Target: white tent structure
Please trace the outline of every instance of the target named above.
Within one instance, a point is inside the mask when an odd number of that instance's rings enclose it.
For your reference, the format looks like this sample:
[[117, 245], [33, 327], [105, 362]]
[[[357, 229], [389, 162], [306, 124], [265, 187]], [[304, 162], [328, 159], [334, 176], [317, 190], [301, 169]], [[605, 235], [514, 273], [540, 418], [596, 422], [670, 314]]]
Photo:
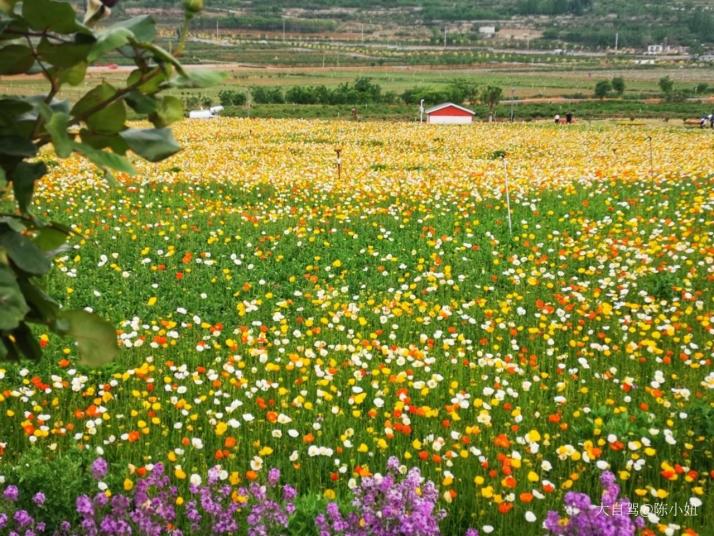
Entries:
[[224, 107], [219, 105], [220, 106], [214, 106], [206, 110], [203, 109], [199, 110], [193, 110], [189, 112], [189, 119], [209, 119], [214, 118], [219, 116], [224, 109]]

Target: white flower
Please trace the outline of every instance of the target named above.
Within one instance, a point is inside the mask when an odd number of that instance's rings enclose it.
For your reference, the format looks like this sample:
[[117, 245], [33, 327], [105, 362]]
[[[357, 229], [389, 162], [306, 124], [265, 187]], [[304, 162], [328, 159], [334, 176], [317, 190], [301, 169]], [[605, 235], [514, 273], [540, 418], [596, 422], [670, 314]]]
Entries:
[[202, 481], [200, 475], [193, 473], [190, 477], [190, 483], [194, 485], [195, 486], [200, 486]]
[[530, 510], [525, 513], [525, 516], [524, 516], [527, 522], [532, 523], [536, 521], [537, 519], [536, 515], [531, 511]]
[[192, 438], [191, 441], [191, 443], [194, 448], [199, 450], [203, 448], [203, 441], [199, 438]]

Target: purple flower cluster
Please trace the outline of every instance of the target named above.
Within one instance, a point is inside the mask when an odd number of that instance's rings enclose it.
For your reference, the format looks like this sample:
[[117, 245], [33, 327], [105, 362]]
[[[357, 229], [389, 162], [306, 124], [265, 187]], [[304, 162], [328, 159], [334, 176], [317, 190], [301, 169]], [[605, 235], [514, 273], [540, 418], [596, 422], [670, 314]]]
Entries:
[[336, 503], [329, 503], [325, 512], [318, 515], [315, 520], [320, 536], [342, 535], [347, 536], [429, 536], [440, 534], [439, 523], [445, 516], [445, 512], [437, 508], [438, 492], [434, 483], [423, 478], [418, 468], [412, 468], [403, 477], [400, 473], [400, 465], [397, 458], [392, 457], [387, 461], [387, 474], [363, 478], [358, 487], [354, 490], [353, 511], [343, 515]]
[[[46, 524], [32, 517], [28, 511], [21, 508], [17, 508], [16, 504], [20, 497], [20, 491], [15, 485], [8, 485], [3, 491], [0, 501], [0, 534], [6, 534], [10, 536], [34, 536], [44, 533], [46, 529]], [[40, 492], [34, 495], [32, 499], [33, 503], [38, 507], [43, 507], [45, 500], [45, 495]]]
[[600, 505], [593, 505], [591, 499], [586, 493], [568, 492], [565, 496], [564, 500], [566, 516], [561, 517], [559, 513], [554, 511], [548, 512], [544, 526], [550, 533], [559, 536], [577, 536], [587, 534], [592, 534], [600, 536], [634, 536], [638, 530], [644, 526], [645, 522], [643, 518], [630, 515], [630, 501], [625, 497], [620, 497], [620, 487], [616, 484], [614, 473], [606, 471], [599, 477], [603, 490]]
[[229, 485], [222, 482], [222, 477], [228, 476], [217, 466], [209, 470], [206, 485], [191, 485], [189, 491], [193, 497], [186, 505], [186, 516], [190, 523], [192, 532], [216, 534], [230, 534], [238, 531], [245, 532], [250, 536], [267, 536], [277, 533], [283, 533], [289, 522], [289, 518], [295, 511], [294, 500], [297, 494], [295, 489], [288, 485], [280, 486], [280, 470], [271, 468], [265, 485], [251, 483], [248, 487], [235, 490]]
[[[88, 536], [128, 536], [134, 534], [149, 536], [158, 536], [164, 534], [179, 536], [183, 533], [172, 526], [177, 517], [174, 506], [177, 495], [177, 489], [171, 485], [168, 476], [165, 474], [163, 464], [155, 464], [149, 475], [138, 482], [133, 497], [128, 497], [120, 493], [109, 497], [103, 492], [98, 493], [92, 498], [84, 494], [76, 499], [76, 510], [80, 517], [79, 527], [81, 534]], [[92, 464], [92, 475], [97, 479], [105, 477], [107, 468], [106, 463], [100, 458]]]

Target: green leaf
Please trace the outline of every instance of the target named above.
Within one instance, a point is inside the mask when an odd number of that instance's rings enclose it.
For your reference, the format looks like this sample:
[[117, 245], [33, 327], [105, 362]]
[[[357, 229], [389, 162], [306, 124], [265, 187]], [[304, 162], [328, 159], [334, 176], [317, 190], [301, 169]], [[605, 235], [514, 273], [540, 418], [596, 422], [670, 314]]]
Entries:
[[[14, 40], [18, 38], [18, 34], [22, 34], [27, 32], [29, 28], [28, 23], [23, 19], [18, 17], [11, 19], [4, 19], [0, 24], [0, 40]], [[0, 11], [3, 11], [3, 3], [8, 0], [0, 0]], [[10, 2], [13, 4], [16, 2]]]
[[42, 356], [42, 351], [40, 346], [29, 327], [26, 323], [21, 322], [18, 327], [11, 332], [15, 340], [15, 343], [21, 354], [30, 359], [35, 360], [39, 360]]
[[47, 171], [46, 165], [42, 162], [29, 163], [24, 161], [19, 163], [12, 174], [12, 178], [14, 194], [20, 209], [23, 213], [27, 212], [33, 196], [35, 181], [42, 177]]
[[0, 219], [0, 223], [5, 224], [11, 229], [19, 233], [23, 233], [27, 229], [23, 222], [23, 220], [18, 217], [10, 216], [2, 216]]
[[151, 114], [149, 118], [156, 127], [164, 127], [176, 121], [183, 119], [184, 110], [182, 101], [178, 98], [173, 96], [164, 96], [158, 103], [155, 112]]
[[132, 71], [127, 79], [127, 85], [134, 85], [140, 80], [142, 76], [147, 80], [136, 88], [138, 91], [146, 95], [150, 95], [159, 91], [162, 85], [167, 79], [165, 74], [160, 67], [155, 67], [155, 68], [147, 70], [136, 69]]
[[157, 129], [135, 129], [131, 128], [124, 131], [120, 134], [131, 150], [145, 159], [152, 162], [157, 162], [167, 158], [174, 154], [181, 149], [174, 139], [170, 129], [165, 128]]
[[38, 45], [37, 50], [41, 58], [51, 65], [63, 68], [68, 68], [86, 60], [89, 53], [92, 48], [93, 44], [89, 43], [71, 43], [51, 44], [48, 39], [43, 38]]
[[204, 70], [198, 71], [188, 71], [185, 75], [177, 77], [170, 82], [169, 86], [180, 88], [203, 88], [217, 85], [226, 78], [226, 73]]
[[72, 153], [73, 147], [73, 141], [67, 132], [70, 120], [70, 116], [63, 112], [57, 112], [52, 114], [49, 120], [45, 124], [45, 129], [50, 135], [57, 155], [61, 158], [66, 158]]
[[0, 99], [0, 121], [6, 122], [4, 121], [12, 122], [14, 118], [32, 110], [32, 104], [21, 98], [17, 97], [4, 97]]
[[12, 230], [6, 227], [4, 231], [0, 226], [0, 247], [6, 251], [8, 256], [15, 264], [20, 269], [28, 274], [37, 275], [42, 275], [48, 272], [52, 265], [45, 255], [31, 240]]
[[87, 144], [96, 149], [110, 148], [115, 153], [123, 155], [129, 149], [126, 143], [119, 134], [105, 134], [95, 133], [86, 129], [82, 129], [80, 132], [82, 142]]
[[22, 3], [22, 15], [32, 29], [40, 31], [49, 30], [62, 34], [69, 34], [77, 32], [91, 35], [91, 31], [85, 26], [79, 23], [75, 17], [75, 11], [69, 3], [61, 1], [45, 0], [27, 0]]
[[81, 61], [68, 68], [55, 70], [58, 74], [60, 83], [66, 83], [72, 86], [76, 86], [82, 83], [85, 77], [88, 65], [87, 61]]
[[74, 142], [75, 149], [81, 153], [96, 165], [102, 169], [109, 168], [124, 172], [133, 175], [136, 173], [134, 169], [126, 158], [110, 152], [98, 150], [86, 144]]
[[56, 250], [65, 244], [69, 233], [54, 227], [47, 226], [40, 228], [33, 240], [35, 244], [39, 248], [46, 253], [50, 253]]
[[174, 66], [179, 73], [184, 76], [188, 76], [188, 75], [179, 61], [170, 53], [161, 47], [152, 43], [145, 43], [132, 40], [132, 43], [135, 47], [146, 50], [152, 53], [154, 60], [158, 63], [168, 63]]
[[91, 313], [82, 310], [62, 311], [59, 317], [69, 322], [67, 333], [76, 340], [82, 363], [92, 366], [99, 366], [109, 363], [114, 359], [118, 352], [115, 329], [110, 323]]
[[15, 274], [8, 266], [0, 265], [0, 330], [10, 330], [16, 328], [30, 310], [16, 281]]
[[28, 157], [36, 155], [37, 149], [35, 145], [29, 140], [18, 136], [6, 135], [4, 136], [0, 136], [0, 154], [3, 154], [13, 156]]
[[13, 12], [15, 4], [17, 3], [17, 0], [0, 0], [0, 11], [4, 12], [5, 13], [10, 14]]
[[132, 109], [139, 114], [145, 115], [150, 114], [156, 111], [158, 103], [158, 100], [152, 96], [146, 95], [137, 90], [133, 90], [127, 94], [125, 100]]
[[153, 41], [156, 35], [156, 25], [154, 19], [148, 15], [142, 15], [119, 22], [111, 26], [108, 31], [115, 29], [128, 29], [133, 35], [137, 41], [145, 42], [149, 42]]
[[93, 62], [105, 54], [126, 45], [133, 36], [132, 32], [128, 28], [112, 26], [99, 34], [98, 38], [87, 58], [89, 62]]
[[[6, 176], [4, 169], [0, 166], [0, 190], [4, 190], [7, 185], [7, 181]], [[2, 196], [2, 192], [0, 192], [0, 197]]]
[[71, 112], [74, 117], [82, 117], [84, 121], [92, 131], [111, 134], [119, 131], [123, 129], [126, 118], [126, 109], [122, 100], [117, 100], [106, 106], [101, 107], [86, 117], [85, 116], [93, 110], [110, 100], [117, 92], [116, 88], [105, 82], [91, 90], [80, 99], [74, 106]]
[[31, 48], [23, 45], [11, 44], [4, 47], [0, 48], [0, 75], [10, 75], [24, 73], [32, 66], [35, 60]]
[[20, 288], [26, 301], [29, 305], [31, 310], [28, 320], [33, 322], [46, 324], [52, 327], [60, 311], [60, 307], [58, 303], [50, 297], [41, 289], [26, 278], [22, 278], [17, 282]]

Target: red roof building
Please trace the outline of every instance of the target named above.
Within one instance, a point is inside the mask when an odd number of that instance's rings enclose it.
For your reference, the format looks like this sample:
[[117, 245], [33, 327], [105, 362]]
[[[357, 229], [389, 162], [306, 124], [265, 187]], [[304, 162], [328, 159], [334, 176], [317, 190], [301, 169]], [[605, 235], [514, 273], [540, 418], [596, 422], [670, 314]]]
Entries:
[[474, 111], [452, 103], [444, 103], [425, 110], [427, 117], [427, 122], [433, 124], [471, 124], [473, 120]]

